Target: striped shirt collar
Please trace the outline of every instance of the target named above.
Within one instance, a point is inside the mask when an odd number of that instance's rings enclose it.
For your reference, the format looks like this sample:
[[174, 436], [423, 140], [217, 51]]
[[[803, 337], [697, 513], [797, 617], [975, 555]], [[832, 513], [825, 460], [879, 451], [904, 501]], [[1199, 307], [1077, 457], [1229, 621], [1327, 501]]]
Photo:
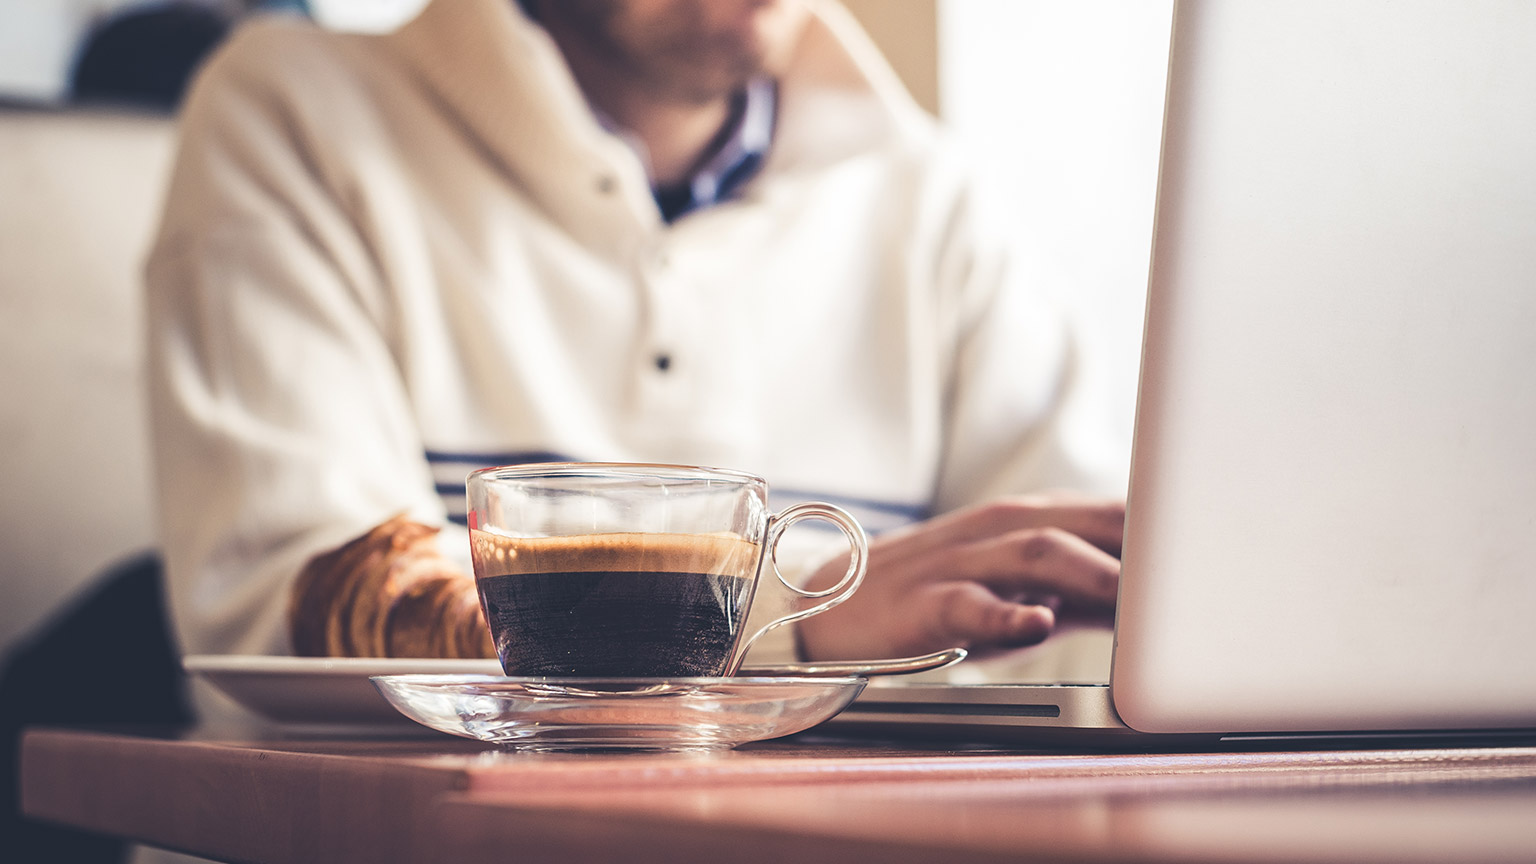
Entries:
[[[777, 111], [777, 85], [771, 78], [762, 77], [751, 80], [733, 99], [732, 110], [726, 125], [698, 166], [688, 178], [681, 183], [653, 188], [653, 194], [664, 219], [669, 223], [692, 211], [717, 204], [730, 198], [754, 176], [766, 158], [772, 141]], [[649, 160], [644, 144], [599, 112], [599, 118], [605, 127], [626, 141], [644, 161]]]

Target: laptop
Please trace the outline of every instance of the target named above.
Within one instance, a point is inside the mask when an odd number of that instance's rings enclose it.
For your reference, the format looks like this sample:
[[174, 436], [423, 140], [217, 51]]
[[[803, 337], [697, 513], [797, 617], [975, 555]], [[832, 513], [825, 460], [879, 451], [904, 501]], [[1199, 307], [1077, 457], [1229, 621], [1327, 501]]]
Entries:
[[1064, 633], [1049, 640], [1110, 660], [1109, 682], [1027, 684], [967, 660], [939, 679], [878, 680], [835, 722], [844, 728], [1147, 746], [1284, 738], [1532, 734], [1536, 723], [1536, 5], [1522, 0], [1309, 0], [1281, 3], [1182, 0], [1175, 9], [1120, 594], [1113, 631]]

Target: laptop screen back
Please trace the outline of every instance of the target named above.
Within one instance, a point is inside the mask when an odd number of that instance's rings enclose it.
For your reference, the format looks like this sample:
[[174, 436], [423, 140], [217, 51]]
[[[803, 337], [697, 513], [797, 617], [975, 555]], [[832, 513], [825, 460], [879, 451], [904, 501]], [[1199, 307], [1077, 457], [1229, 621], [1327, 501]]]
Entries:
[[1192, 732], [1424, 729], [1536, 726], [1536, 313], [1536, 5], [1522, 0], [1377, 0], [1252, 3], [1182, 0], [1176, 13], [1112, 688], [1119, 716], [1141, 731]]

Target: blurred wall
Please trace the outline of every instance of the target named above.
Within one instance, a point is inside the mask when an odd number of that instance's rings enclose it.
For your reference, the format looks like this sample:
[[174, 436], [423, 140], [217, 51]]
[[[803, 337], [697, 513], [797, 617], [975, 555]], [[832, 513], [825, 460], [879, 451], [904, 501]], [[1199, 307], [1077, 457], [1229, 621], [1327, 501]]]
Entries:
[[0, 110], [0, 485], [0, 651], [106, 566], [153, 543], [146, 429], [142, 399], [140, 269], [156, 220], [173, 148], [173, 122], [161, 116], [111, 113]]
[[0, 97], [25, 102], [51, 103], [62, 100], [67, 95], [69, 74], [80, 37], [94, 21], [133, 0], [0, 0]]
[[859, 21], [879, 47], [919, 104], [935, 116], [942, 115], [941, 90], [939, 82], [939, 51], [938, 28], [940, 0], [843, 0], [844, 4]]

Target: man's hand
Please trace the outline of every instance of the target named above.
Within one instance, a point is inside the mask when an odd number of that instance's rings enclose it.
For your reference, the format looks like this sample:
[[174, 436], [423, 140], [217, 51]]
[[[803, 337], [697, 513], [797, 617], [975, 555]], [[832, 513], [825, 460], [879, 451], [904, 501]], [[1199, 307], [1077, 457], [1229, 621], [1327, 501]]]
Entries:
[[[843, 605], [799, 623], [800, 646], [807, 659], [866, 659], [915, 655], [957, 646], [978, 650], [1025, 646], [1043, 641], [1054, 628], [1057, 610], [1107, 614], [1117, 599], [1125, 502], [1038, 496], [1000, 500], [948, 514], [871, 540], [868, 574], [861, 586]], [[813, 590], [836, 583], [848, 566], [846, 555], [821, 567], [806, 583]]]

